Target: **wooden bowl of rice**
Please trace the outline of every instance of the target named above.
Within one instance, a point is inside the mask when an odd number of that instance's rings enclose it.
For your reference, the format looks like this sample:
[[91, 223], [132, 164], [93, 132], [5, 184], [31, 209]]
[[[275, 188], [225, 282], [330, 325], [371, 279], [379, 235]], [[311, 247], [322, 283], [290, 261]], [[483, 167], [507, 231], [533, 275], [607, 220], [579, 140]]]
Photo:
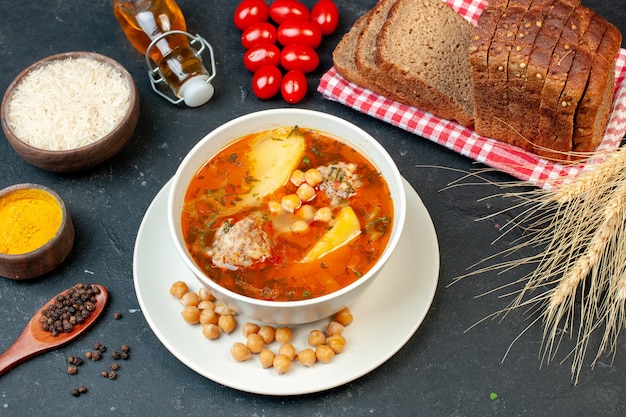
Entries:
[[46, 170], [63, 173], [84, 171], [94, 167], [109, 159], [125, 146], [134, 132], [139, 116], [139, 98], [133, 78], [122, 65], [108, 57], [90, 52], [68, 52], [51, 56], [36, 62], [21, 72], [7, 88], [2, 101], [0, 117], [3, 131], [14, 150], [24, 159], [33, 165]]

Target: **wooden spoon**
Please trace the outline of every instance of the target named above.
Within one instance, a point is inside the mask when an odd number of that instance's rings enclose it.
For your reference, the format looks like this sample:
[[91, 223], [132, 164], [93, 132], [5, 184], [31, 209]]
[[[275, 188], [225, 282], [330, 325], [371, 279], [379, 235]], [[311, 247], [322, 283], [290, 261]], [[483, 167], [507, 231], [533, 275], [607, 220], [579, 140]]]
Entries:
[[[38, 310], [28, 323], [22, 333], [18, 338], [0, 357], [0, 376], [15, 366], [33, 357], [45, 352], [52, 350], [73, 340], [90, 328], [101, 315], [104, 310], [108, 297], [108, 292], [105, 287], [95, 284], [91, 285], [100, 289], [99, 293], [95, 295], [96, 301], [95, 308], [83, 322], [79, 324], [75, 324], [71, 332], [63, 332], [54, 337], [51, 333], [42, 329], [40, 321], [42, 308]], [[55, 302], [58, 296], [66, 295], [67, 289], [51, 299], [45, 306]]]

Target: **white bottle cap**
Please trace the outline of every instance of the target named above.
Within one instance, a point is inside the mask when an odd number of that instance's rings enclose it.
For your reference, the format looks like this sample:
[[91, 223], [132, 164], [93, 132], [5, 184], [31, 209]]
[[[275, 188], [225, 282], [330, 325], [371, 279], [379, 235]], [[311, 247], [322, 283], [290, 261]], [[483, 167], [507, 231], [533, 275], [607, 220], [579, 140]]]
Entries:
[[185, 82], [181, 87], [179, 91], [179, 94], [183, 99], [186, 105], [190, 107], [198, 107], [204, 104], [210, 100], [214, 93], [214, 88], [208, 79], [210, 77], [204, 76], [197, 76]]

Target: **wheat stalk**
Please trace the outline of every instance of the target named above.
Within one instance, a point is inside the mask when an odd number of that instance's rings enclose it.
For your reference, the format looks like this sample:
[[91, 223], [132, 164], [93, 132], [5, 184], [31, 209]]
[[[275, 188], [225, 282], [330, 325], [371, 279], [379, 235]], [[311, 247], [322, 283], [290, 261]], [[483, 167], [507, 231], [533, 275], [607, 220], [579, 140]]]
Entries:
[[[533, 264], [534, 270], [508, 284], [504, 284], [484, 294], [507, 291], [503, 296], [513, 298], [507, 306], [487, 317], [493, 318], [523, 307], [532, 313], [540, 312], [511, 344], [515, 343], [532, 325], [541, 322], [544, 330], [540, 357], [547, 363], [553, 360], [565, 336], [576, 339], [574, 346], [566, 357], [572, 357], [572, 378], [577, 383], [591, 337], [598, 329], [603, 329], [600, 345], [591, 366], [598, 362], [604, 353], [614, 351], [620, 330], [626, 323], [626, 212], [626, 147], [607, 155], [599, 155], [595, 164], [590, 163], [571, 181], [554, 180], [553, 187], [522, 192], [504, 192], [502, 196], [515, 198], [515, 203], [507, 209], [485, 217], [491, 217], [510, 209], [521, 210], [507, 225], [504, 235], [517, 227], [525, 233], [508, 248], [471, 266], [468, 273], [456, 278], [453, 283], [467, 276], [489, 272], [508, 273], [522, 265]], [[542, 248], [537, 254], [516, 259], [510, 257], [517, 252], [532, 247]], [[503, 255], [509, 259], [490, 265], [482, 266]]]

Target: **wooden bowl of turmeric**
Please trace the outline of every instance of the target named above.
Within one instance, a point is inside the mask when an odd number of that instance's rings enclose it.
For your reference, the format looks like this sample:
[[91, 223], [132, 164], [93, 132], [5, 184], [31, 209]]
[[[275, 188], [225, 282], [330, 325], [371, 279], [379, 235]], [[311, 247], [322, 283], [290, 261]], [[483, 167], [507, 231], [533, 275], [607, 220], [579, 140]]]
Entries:
[[133, 78], [122, 65], [110, 58], [96, 53], [76, 51], [58, 54], [39, 60], [24, 70], [14, 79], [5, 92], [0, 110], [0, 121], [7, 140], [16, 152], [29, 163], [45, 170], [64, 173], [88, 170], [111, 158], [125, 146], [135, 130], [139, 116], [139, 98]]
[[70, 252], [74, 242], [74, 227], [70, 216], [63, 201], [55, 192], [44, 186], [36, 184], [27, 183], [10, 186], [0, 191], [0, 276], [17, 280], [29, 279], [41, 276], [51, 271], [62, 263]]

